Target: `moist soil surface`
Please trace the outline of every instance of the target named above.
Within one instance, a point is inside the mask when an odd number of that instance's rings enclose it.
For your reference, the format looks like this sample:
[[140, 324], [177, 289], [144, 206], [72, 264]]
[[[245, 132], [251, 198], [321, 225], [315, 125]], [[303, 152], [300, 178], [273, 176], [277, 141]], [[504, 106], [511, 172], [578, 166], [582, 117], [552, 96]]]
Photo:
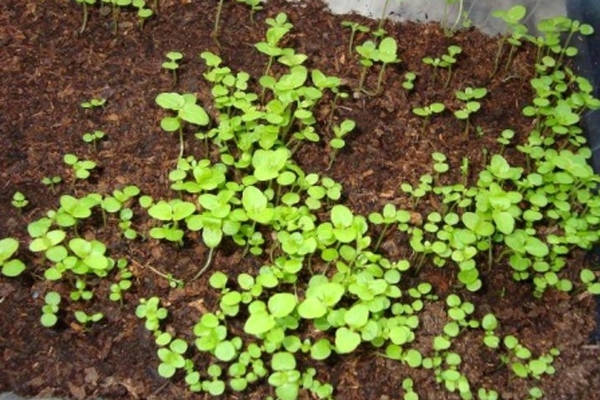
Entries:
[[[27, 395], [119, 399], [179, 399], [204, 397], [187, 391], [181, 375], [167, 381], [157, 374], [158, 359], [153, 338], [134, 313], [139, 299], [158, 295], [171, 314], [164, 328], [192, 342], [191, 328], [205, 310], [214, 310], [218, 297], [206, 279], [213, 270], [235, 277], [242, 272], [256, 273], [267, 257], [242, 256], [242, 250], [227, 240], [217, 249], [209, 271], [200, 280], [189, 282], [208, 257], [200, 238], [189, 235], [183, 247], [151, 239], [124, 240], [113, 222], [105, 228], [97, 221], [87, 221], [82, 233], [106, 243], [112, 258], [127, 258], [134, 277], [132, 289], [125, 293], [122, 307], [106, 298], [110, 282], [90, 282], [96, 294], [85, 310], [103, 313], [106, 318], [84, 330], [71, 313], [83, 304], [68, 301], [71, 283], [44, 281], [45, 262], [27, 250], [27, 224], [57, 207], [60, 194], [108, 193], [132, 183], [157, 200], [175, 198], [167, 173], [176, 166], [179, 148], [178, 138], [161, 130], [159, 123], [165, 112], [154, 103], [159, 92], [194, 92], [213, 119], [216, 113], [211, 101], [210, 88], [202, 76], [206, 66], [197, 56], [208, 50], [220, 55], [225, 66], [260, 77], [267, 61], [252, 45], [264, 39], [265, 19], [285, 11], [294, 26], [284, 43], [309, 57], [304, 65], [344, 79], [344, 91], [351, 93], [333, 112], [333, 124], [352, 118], [357, 124], [329, 171], [330, 101], [321, 101], [315, 114], [322, 138], [319, 143], [302, 145], [293, 157], [305, 171], [328, 175], [343, 185], [343, 203], [364, 216], [390, 202], [405, 208], [413, 207], [410, 199], [398, 189], [402, 182], [417, 184], [421, 174], [432, 172], [431, 152], [446, 154], [451, 170], [440, 177], [442, 183], [466, 181], [472, 185], [491, 154], [502, 151], [495, 140], [505, 127], [515, 130], [517, 144], [531, 130], [531, 122], [519, 112], [531, 98], [532, 49], [520, 48], [510, 68], [490, 77], [498, 42], [471, 29], [448, 36], [436, 23], [385, 23], [387, 33], [397, 39], [402, 62], [386, 68], [382, 92], [373, 96], [354, 94], [362, 70], [356, 58], [347, 52], [350, 30], [341, 27], [341, 20], [352, 20], [376, 28], [376, 22], [356, 16], [333, 16], [316, 0], [290, 4], [279, 0], [271, 1], [250, 20], [248, 7], [234, 1], [224, 1], [218, 46], [211, 37], [218, 1], [163, 0], [159, 17], [149, 20], [141, 31], [132, 12], [121, 13], [118, 33], [114, 35], [106, 10], [91, 6], [88, 27], [80, 35], [81, 9], [75, 2], [3, 0], [0, 4], [0, 105], [0, 233], [20, 240], [19, 256], [28, 266], [19, 278], [0, 277], [0, 390]], [[561, 348], [554, 375], [537, 382], [515, 378], [495, 353], [481, 345], [482, 331], [468, 331], [453, 342], [453, 349], [462, 356], [461, 369], [473, 387], [495, 388], [507, 399], [525, 399], [529, 387], [539, 385], [550, 399], [600, 399], [600, 349], [588, 340], [594, 328], [593, 298], [583, 295], [568, 295], [549, 290], [540, 300], [533, 297], [530, 282], [513, 282], [509, 267], [500, 263], [491, 270], [481, 268], [484, 287], [474, 294], [460, 288], [453, 268], [423, 267], [408, 283], [428, 281], [441, 299], [453, 292], [475, 304], [477, 319], [491, 311], [500, 319], [499, 335], [513, 334], [538, 357], [553, 347]], [[401, 380], [411, 376], [422, 399], [458, 399], [438, 384], [430, 370], [414, 369], [377, 355], [376, 348], [362, 346], [350, 355], [330, 357], [326, 362], [302, 362], [317, 368], [317, 378], [333, 385], [338, 399], [396, 399], [402, 397]], [[472, 121], [473, 127], [465, 136], [464, 124], [447, 111], [426, 124], [410, 110], [437, 100], [456, 110], [455, 89], [486, 86], [489, 92]], [[442, 302], [431, 302], [421, 314], [417, 345], [425, 353], [431, 350], [431, 340], [447, 320]], [[438, 71], [437, 82], [421, 58], [442, 55], [452, 43], [464, 49], [446, 89], [447, 71]], [[49, 330], [38, 323], [45, 292], [58, 290], [64, 298], [58, 324]], [[75, 182], [62, 157], [68, 152], [99, 163], [89, 180]], [[387, 235], [381, 251], [393, 260], [409, 256], [410, 249], [398, 232]], [[185, 54], [174, 86], [171, 74], [161, 68], [166, 52], [175, 50]], [[229, 392], [223, 397], [261, 399], [274, 393], [265, 381], [240, 394]], [[576, 281], [580, 268], [590, 265], [583, 251], [573, 252], [566, 275]], [[107, 134], [95, 149], [82, 141], [82, 133], [100, 129]], [[203, 158], [203, 144], [187, 133], [185, 152]], [[187, 281], [185, 287], [174, 289], [151, 268]], [[416, 89], [409, 93], [400, 86], [407, 71], [417, 72]], [[30, 202], [21, 212], [11, 206], [12, 195], [18, 189]], [[85, 111], [79, 103], [92, 98], [106, 98], [106, 106]], [[440, 207], [433, 199], [419, 203], [416, 218]], [[54, 194], [40, 179], [54, 176], [63, 177]], [[514, 164], [524, 163], [512, 145], [503, 153]], [[375, 89], [378, 67], [367, 76], [366, 89]], [[460, 166], [468, 158], [470, 173], [462, 174]], [[136, 225], [140, 232], [149, 229], [142, 218]], [[356, 39], [360, 44], [370, 36], [359, 34]]]

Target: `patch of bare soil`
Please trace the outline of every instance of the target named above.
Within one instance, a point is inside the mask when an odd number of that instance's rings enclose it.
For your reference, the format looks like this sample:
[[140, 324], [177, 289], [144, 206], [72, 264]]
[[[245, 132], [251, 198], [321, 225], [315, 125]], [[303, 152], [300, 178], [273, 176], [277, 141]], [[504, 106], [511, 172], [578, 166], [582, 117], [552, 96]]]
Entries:
[[[113, 36], [109, 19], [92, 6], [87, 30], [80, 36], [81, 10], [75, 2], [3, 0], [0, 4], [0, 108], [0, 232], [28, 244], [27, 224], [57, 206], [59, 194], [71, 193], [71, 177], [61, 158], [66, 152], [97, 161], [101, 167], [89, 181], [76, 183], [74, 193], [79, 196], [92, 191], [106, 193], [130, 183], [157, 199], [174, 197], [167, 174], [175, 165], [178, 153], [177, 138], [162, 131], [158, 123], [164, 114], [153, 101], [159, 93], [172, 90], [196, 93], [204, 106], [212, 113], [210, 89], [202, 77], [204, 65], [197, 56], [207, 49], [219, 54], [234, 71], [243, 70], [258, 78], [264, 71], [266, 60], [252, 46], [263, 38], [266, 18], [285, 11], [294, 27], [285, 44], [308, 56], [307, 66], [345, 79], [347, 92], [356, 88], [361, 72], [359, 62], [347, 54], [349, 31], [340, 25], [347, 18], [374, 27], [375, 23], [356, 16], [331, 16], [317, 0], [295, 3], [271, 0], [251, 23], [246, 6], [232, 1], [225, 1], [218, 47], [210, 36], [218, 2], [163, 0], [159, 18], [148, 21], [141, 32], [130, 14], [120, 15], [124, 26]], [[496, 139], [501, 131], [510, 126], [521, 140], [531, 127], [520, 111], [531, 98], [532, 50], [519, 51], [510, 71], [489, 78], [498, 42], [471, 29], [447, 38], [438, 24], [386, 24], [386, 29], [398, 42], [402, 62], [387, 68], [382, 94], [374, 97], [350, 95], [335, 112], [334, 123], [350, 117], [358, 126], [328, 171], [329, 112], [326, 100], [317, 114], [324, 138], [320, 143], [301, 147], [294, 157], [305, 170], [328, 175], [344, 185], [343, 200], [354, 212], [367, 215], [389, 202], [408, 208], [408, 199], [397, 190], [402, 182], [416, 183], [422, 174], [431, 172], [431, 151], [445, 153], [452, 171], [442, 177], [446, 182], [473, 181], [476, 173], [499, 148]], [[0, 278], [0, 391], [14, 391], [23, 395], [64, 396], [80, 399], [102, 396], [107, 399], [178, 399], [203, 397], [189, 393], [181, 377], [166, 381], [156, 373], [158, 362], [153, 338], [133, 314], [139, 299], [158, 295], [171, 312], [167, 328], [186, 338], [204, 309], [214, 308], [217, 295], [203, 279], [173, 291], [165, 280], [151, 271], [150, 266], [188, 281], [205, 261], [206, 251], [200, 239], [190, 237], [182, 248], [153, 240], [128, 242], [115, 230], [99, 228], [95, 236], [106, 243], [113, 258], [128, 258], [135, 276], [133, 288], [125, 294], [123, 307], [107, 299], [108, 284], [99, 282], [90, 310], [103, 312], [106, 318], [86, 331], [74, 321], [71, 311], [81, 306], [65, 303], [59, 326], [48, 330], [38, 323], [44, 294], [52, 288], [68, 298], [69, 286], [43, 281], [44, 262], [22, 249], [18, 255], [29, 267], [19, 279]], [[493, 311], [502, 322], [498, 334], [514, 334], [537, 355], [559, 346], [556, 373], [538, 382], [550, 399], [595, 399], [600, 391], [600, 349], [588, 345], [588, 336], [594, 327], [592, 298], [569, 296], [550, 291], [540, 300], [533, 298], [530, 285], [512, 281], [508, 267], [499, 265], [483, 274], [484, 289], [474, 294], [459, 292], [477, 306], [476, 317]], [[320, 380], [334, 385], [338, 399], [400, 399], [402, 379], [411, 376], [422, 399], [456, 399], [435, 382], [430, 370], [413, 369], [378, 356], [375, 349], [362, 346], [358, 352], [315, 363]], [[513, 378], [493, 353], [481, 346], [481, 334], [467, 333], [453, 345], [462, 358], [462, 369], [474, 387], [497, 387], [506, 399], [523, 399], [532, 383]], [[462, 135], [464, 125], [449, 113], [433, 118], [425, 130], [411, 108], [441, 100], [451, 109], [454, 90], [468, 86], [487, 86], [489, 93], [472, 122], [482, 130]], [[448, 89], [432, 84], [431, 68], [421, 62], [422, 57], [443, 54], [451, 43], [464, 49]], [[235, 275], [243, 271], [255, 273], [264, 259], [245, 258], [231, 242], [218, 248], [210, 270]], [[425, 266], [413, 280], [429, 281], [441, 297], [458, 288], [454, 271]], [[419, 340], [426, 346], [447, 320], [443, 309], [432, 304], [423, 312]], [[173, 89], [170, 74], [160, 68], [167, 52], [175, 50], [185, 53], [177, 86]], [[382, 248], [392, 259], [407, 255], [407, 247], [400, 234], [390, 234]], [[104, 129], [107, 136], [96, 151], [81, 141], [82, 132]], [[264, 398], [273, 392], [265, 382], [238, 396], [228, 392], [227, 398]], [[93, 97], [107, 98], [106, 107], [89, 113], [78, 104]], [[11, 196], [18, 189], [31, 201], [21, 214], [11, 206]], [[65, 178], [54, 195], [40, 180], [57, 174]], [[583, 253], [577, 251], [569, 262], [573, 278], [586, 263]], [[416, 89], [409, 94], [401, 86], [407, 71], [417, 72]], [[187, 152], [202, 152], [202, 146], [190, 134], [186, 140]], [[522, 161], [513, 147], [504, 152], [513, 162]], [[467, 157], [471, 173], [463, 177], [459, 168]], [[426, 202], [420, 205], [423, 215], [440, 205]], [[376, 70], [368, 76], [367, 87], [375, 87]]]

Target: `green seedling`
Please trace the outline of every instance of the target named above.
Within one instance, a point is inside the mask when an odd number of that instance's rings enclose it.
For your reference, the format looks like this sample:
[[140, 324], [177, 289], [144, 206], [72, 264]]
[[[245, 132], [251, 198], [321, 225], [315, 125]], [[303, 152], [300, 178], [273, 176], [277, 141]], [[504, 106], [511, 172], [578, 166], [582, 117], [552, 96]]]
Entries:
[[[140, 29], [141, 30], [143, 29], [145, 21], [153, 15], [154, 11], [150, 8], [146, 8], [146, 4], [145, 0], [132, 0], [132, 6], [138, 9], [137, 15], [138, 17]], [[158, 0], [155, 0], [154, 10], [158, 10], [158, 6], [157, 4]]]
[[423, 118], [423, 124], [421, 130], [421, 134], [425, 134], [425, 131], [428, 125], [430, 119], [432, 115], [442, 113], [446, 109], [444, 104], [440, 103], [433, 103], [429, 105], [422, 107], [416, 107], [411, 110], [416, 115]]
[[173, 340], [169, 333], [164, 332], [159, 334], [156, 339], [156, 342], [160, 347], [157, 352], [159, 358], [161, 362], [158, 367], [158, 371], [159, 375], [166, 379], [170, 378], [175, 374], [177, 370], [185, 367], [186, 361], [183, 355], [187, 351], [188, 347], [187, 343], [183, 340], [178, 338]]
[[85, 180], [91, 175], [91, 171], [96, 168], [97, 164], [93, 161], [89, 160], [81, 160], [75, 155], [70, 153], [64, 155], [63, 159], [65, 163], [71, 167], [73, 172], [73, 179], [71, 187], [73, 191], [76, 180]]
[[504, 33], [499, 40], [499, 47], [494, 60], [494, 69], [492, 72], [491, 76], [495, 75], [499, 67], [500, 60], [503, 53], [505, 43], [509, 41], [511, 48], [506, 65], [506, 71], [509, 68], [516, 49], [521, 43], [520, 39], [527, 33], [527, 28], [519, 22], [525, 17], [527, 11], [523, 5], [517, 4], [512, 7], [508, 10], [497, 10], [492, 13], [493, 16], [501, 19], [506, 23], [507, 27]]
[[515, 131], [510, 129], [504, 129], [499, 136], [496, 141], [502, 145], [502, 150], [500, 154], [502, 155], [503, 154], [506, 147], [510, 145], [515, 135]]
[[50, 187], [51, 190], [53, 194], [56, 194], [56, 185], [62, 182], [62, 178], [59, 176], [54, 176], [52, 177], [46, 177], [42, 178], [41, 183], [49, 187]]
[[42, 308], [42, 315], [40, 319], [41, 324], [46, 327], [51, 327], [55, 325], [58, 321], [57, 314], [59, 310], [59, 305], [61, 301], [60, 293], [53, 291], [46, 293], [44, 298], [45, 304]]
[[361, 57], [360, 62], [363, 66], [363, 69], [359, 83], [358, 92], [364, 91], [363, 87], [366, 77], [367, 70], [376, 62], [381, 62], [382, 64], [380, 71], [378, 75], [377, 84], [375, 91], [369, 95], [378, 95], [381, 89], [381, 85], [386, 67], [388, 64], [401, 62], [397, 55], [397, 44], [394, 38], [386, 37], [379, 43], [378, 47], [373, 41], [367, 41], [361, 45], [357, 46], [356, 50]]
[[167, 59], [168, 60], [162, 63], [162, 68], [171, 71], [172, 77], [172, 82], [173, 86], [176, 86], [178, 78], [177, 70], [179, 69], [179, 63], [183, 58], [183, 53], [175, 51], [171, 51], [166, 54]]
[[85, 301], [91, 300], [93, 296], [93, 291], [87, 290], [87, 286], [85, 281], [80, 279], [76, 279], [75, 284], [75, 290], [71, 291], [70, 296], [71, 300], [76, 301], [83, 300], [87, 300]]
[[5, 238], [0, 240], [0, 270], [2, 274], [7, 277], [15, 277], [20, 275], [26, 268], [25, 264], [17, 258], [11, 259], [17, 251], [19, 246], [19, 242], [13, 238]]
[[105, 315], [100, 312], [98, 312], [90, 315], [83, 311], [80, 310], [74, 311], [74, 315], [77, 321], [83, 326], [84, 330], [88, 329], [88, 325], [92, 323], [100, 321], [104, 316]]
[[154, 332], [158, 331], [160, 326], [160, 321], [165, 319], [167, 317], [168, 313], [167, 309], [159, 306], [160, 300], [158, 297], [152, 297], [149, 299], [140, 299], [140, 303], [137, 307], [135, 313], [137, 317], [141, 319], [145, 319], [145, 326], [147, 330]]
[[294, 27], [288, 20], [287, 15], [283, 13], [279, 13], [275, 18], [267, 18], [266, 22], [270, 27], [267, 31], [265, 37], [265, 41], [256, 43], [255, 48], [260, 52], [268, 56], [269, 58], [267, 65], [265, 69], [264, 76], [269, 76], [272, 65], [275, 58], [283, 55], [284, 49], [278, 46], [280, 40]]
[[332, 149], [330, 153], [330, 159], [329, 164], [327, 169], [330, 169], [339, 151], [345, 146], [345, 142], [344, 137], [354, 129], [356, 124], [353, 120], [345, 120], [338, 126], [334, 126], [333, 129], [334, 137], [330, 140], [329, 144]]
[[82, 137], [83, 141], [89, 144], [91, 143], [95, 152], [97, 149], [97, 142], [101, 141], [105, 136], [105, 132], [98, 130], [94, 130], [96, 131], [84, 133]]
[[456, 56], [462, 53], [462, 48], [456, 45], [452, 45], [447, 48], [447, 53], [442, 55], [440, 58], [424, 57], [422, 60], [424, 64], [430, 65], [434, 67], [433, 77], [433, 81], [435, 84], [437, 77], [437, 73], [439, 68], [445, 68], [448, 70], [447, 77], [445, 83], [444, 88], [447, 88], [450, 82], [452, 74], [453, 67], [457, 62]]
[[94, 5], [96, 2], [96, 0], [74, 0], [78, 3], [82, 5], [82, 25], [79, 32], [82, 35], [85, 30], [87, 25], [88, 17], [88, 5]]
[[404, 78], [405, 78], [401, 86], [409, 92], [411, 92], [414, 88], [414, 82], [416, 78], [416, 74], [412, 72], [409, 72], [405, 73]]
[[168, 132], [173, 132], [178, 131], [179, 135], [180, 149], [178, 159], [182, 159], [184, 150], [183, 125], [183, 121], [200, 126], [206, 126], [209, 122], [209, 118], [207, 113], [200, 105], [196, 104], [197, 100], [195, 95], [186, 93], [182, 95], [177, 93], [162, 93], [157, 96], [155, 100], [160, 107], [167, 110], [175, 111], [178, 115], [165, 117], [162, 119], [160, 124], [162, 129]]
[[352, 57], [352, 50], [354, 47], [354, 41], [357, 33], [366, 33], [370, 31], [369, 27], [362, 25], [356, 22], [346, 20], [341, 23], [342, 27], [348, 27], [351, 31], [348, 48], [348, 55]]
[[111, 284], [110, 289], [109, 299], [112, 301], [118, 301], [123, 305], [123, 293], [131, 288], [133, 275], [131, 271], [127, 268], [128, 264], [126, 259], [119, 259], [117, 262], [118, 273], [117, 278], [118, 282]]
[[91, 100], [82, 102], [80, 106], [85, 109], [91, 109], [100, 107], [104, 107], [106, 103], [106, 99], [102, 98], [92, 98]]
[[481, 107], [479, 100], [483, 98], [487, 93], [487, 88], [474, 88], [468, 87], [461, 91], [456, 91], [456, 98], [464, 102], [464, 105], [461, 109], [454, 111], [455, 117], [466, 122], [464, 134], [465, 140], [468, 135], [470, 125], [470, 115], [478, 111]]
[[11, 201], [11, 204], [21, 212], [22, 209], [26, 207], [29, 203], [29, 202], [23, 193], [19, 191], [18, 191], [13, 194]]

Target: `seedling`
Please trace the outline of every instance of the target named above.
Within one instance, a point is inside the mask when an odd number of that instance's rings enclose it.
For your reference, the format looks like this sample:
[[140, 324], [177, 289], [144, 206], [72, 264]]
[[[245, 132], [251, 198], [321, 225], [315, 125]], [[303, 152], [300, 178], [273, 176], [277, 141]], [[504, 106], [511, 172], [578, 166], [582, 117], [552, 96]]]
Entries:
[[396, 40], [390, 37], [386, 37], [380, 42], [378, 47], [373, 41], [368, 41], [356, 47], [357, 52], [362, 56], [360, 62], [363, 66], [363, 69], [359, 83], [358, 92], [363, 91], [363, 87], [367, 71], [375, 62], [381, 62], [382, 64], [380, 71], [378, 75], [377, 86], [374, 92], [368, 95], [377, 95], [381, 89], [381, 85], [387, 64], [400, 62], [397, 56], [397, 45]]
[[55, 325], [58, 321], [57, 314], [59, 310], [59, 305], [61, 301], [60, 293], [53, 291], [46, 293], [45, 298], [45, 304], [42, 308], [42, 315], [40, 320], [42, 325], [46, 327], [51, 327]]
[[504, 34], [501, 37], [499, 41], [499, 47], [494, 62], [494, 69], [492, 72], [491, 76], [495, 75], [498, 69], [504, 46], [507, 41], [511, 44], [511, 49], [507, 60], [506, 67], [508, 71], [515, 49], [521, 44], [520, 39], [527, 33], [527, 28], [519, 22], [526, 16], [526, 9], [523, 5], [517, 4], [512, 7], [508, 10], [496, 10], [491, 14], [494, 16], [500, 18], [506, 23], [507, 27]]
[[455, 117], [462, 120], [465, 120], [465, 129], [464, 134], [465, 140], [468, 135], [469, 130], [470, 126], [470, 115], [476, 112], [480, 109], [481, 105], [479, 101], [482, 98], [487, 94], [487, 88], [474, 88], [468, 87], [461, 91], [456, 91], [456, 97], [460, 100], [464, 102], [464, 106], [460, 109], [455, 111], [454, 112]]
[[329, 143], [332, 149], [330, 153], [330, 161], [328, 167], [330, 169], [340, 149], [342, 149], [345, 145], [345, 141], [343, 138], [355, 128], [355, 122], [352, 120], [345, 120], [338, 126], [333, 126], [333, 132], [335, 136]]
[[23, 193], [19, 191], [18, 191], [13, 194], [13, 196], [11, 202], [12, 205], [19, 210], [19, 212], [29, 204], [29, 202]]
[[440, 58], [424, 57], [422, 61], [426, 64], [434, 67], [433, 78], [433, 82], [436, 83], [438, 68], [444, 68], [448, 69], [447, 78], [445, 83], [444, 88], [447, 88], [450, 82], [453, 67], [456, 62], [456, 56], [462, 52], [462, 48], [456, 45], [452, 45], [447, 48], [447, 53], [441, 56]]
[[73, 190], [76, 180], [85, 180], [90, 176], [91, 172], [97, 165], [94, 161], [88, 160], [81, 160], [75, 155], [70, 153], [64, 155], [63, 159], [66, 165], [71, 166], [73, 173], [73, 179], [71, 187], [71, 190]]
[[91, 143], [95, 152], [97, 149], [97, 142], [101, 141], [105, 136], [105, 132], [98, 130], [94, 130], [96, 131], [84, 133], [82, 137], [83, 141], [89, 144]]
[[26, 268], [23, 262], [18, 259], [11, 259], [18, 249], [19, 243], [16, 239], [12, 238], [5, 238], [0, 240], [0, 262], [1, 272], [3, 276], [10, 277], [15, 277], [20, 275]]
[[182, 95], [177, 93], [161, 93], [155, 99], [156, 103], [161, 107], [167, 110], [171, 110], [177, 112], [177, 116], [172, 116], [164, 117], [161, 121], [161, 128], [168, 132], [173, 132], [178, 131], [179, 135], [180, 149], [178, 159], [183, 157], [184, 148], [183, 129], [183, 121], [200, 126], [206, 126], [209, 122], [209, 118], [207, 113], [200, 105], [196, 104], [197, 99], [195, 95], [186, 93]]
[[427, 127], [430, 119], [432, 115], [442, 113], [445, 109], [445, 105], [441, 103], [433, 103], [429, 105], [422, 107], [416, 107], [411, 110], [416, 115], [424, 118], [423, 125], [422, 124], [421, 134], [424, 134]]
[[[132, 5], [139, 10], [137, 12], [139, 23], [140, 29], [142, 30], [144, 26], [144, 22], [154, 14], [153, 10], [149, 8], [146, 8], [146, 4], [145, 0], [132, 0]], [[158, 10], [157, 4], [158, 0], [155, 0], [154, 10]]]
[[171, 51], [166, 54], [167, 59], [168, 60], [162, 63], [162, 68], [166, 69], [171, 71], [172, 75], [172, 82], [173, 86], [176, 86], [178, 77], [177, 72], [179, 68], [179, 63], [181, 59], [182, 61], [183, 55], [181, 52]]
[[412, 72], [408, 72], [404, 74], [405, 79], [402, 84], [403, 85], [401, 86], [409, 92], [411, 92], [414, 88], [414, 82], [416, 78], [416, 74]]
[[56, 194], [56, 185], [62, 182], [62, 178], [59, 176], [54, 176], [52, 177], [46, 177], [42, 178], [41, 183], [49, 187], [50, 187], [51, 190], [53, 194]]
[[253, 24], [254, 20], [254, 16], [256, 12], [262, 10], [263, 6], [262, 7], [263, 0], [237, 0], [238, 2], [243, 3], [249, 6], [250, 8], [250, 20]]
[[369, 32], [370, 28], [353, 21], [342, 21], [341, 25], [351, 29], [351, 33], [349, 41], [348, 50], [348, 55], [352, 57], [352, 50], [354, 47], [354, 41], [357, 33], [365, 33]]
[[100, 321], [105, 316], [100, 312], [99, 312], [89, 315], [86, 312], [79, 310], [75, 311], [74, 310], [74, 315], [77, 321], [82, 325], [83, 325], [84, 329], [87, 329], [89, 324], [91, 323]]
[[147, 330], [154, 332], [159, 330], [160, 325], [160, 321], [166, 318], [168, 314], [167, 309], [159, 306], [160, 300], [158, 297], [153, 297], [149, 299], [140, 299], [140, 303], [137, 307], [135, 312], [137, 317], [145, 319], [145, 326]]
[[91, 100], [82, 102], [81, 107], [85, 109], [91, 109], [100, 107], [104, 107], [106, 103], [106, 99], [102, 98], [92, 98]]

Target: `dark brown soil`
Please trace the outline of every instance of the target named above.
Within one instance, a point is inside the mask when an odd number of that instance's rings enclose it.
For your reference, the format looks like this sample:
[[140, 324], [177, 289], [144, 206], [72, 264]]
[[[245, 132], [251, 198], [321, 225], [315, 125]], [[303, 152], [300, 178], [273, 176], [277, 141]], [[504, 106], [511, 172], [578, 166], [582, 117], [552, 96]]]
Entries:
[[[210, 37], [217, 1], [162, 0], [160, 18], [151, 20], [141, 32], [129, 12], [120, 16], [122, 24], [116, 37], [110, 27], [111, 19], [92, 7], [86, 32], [80, 36], [81, 12], [76, 2], [3, 0], [0, 4], [0, 136], [0, 237], [18, 237], [22, 244], [19, 257], [28, 264], [27, 272], [17, 279], [0, 278], [0, 390], [40, 396], [58, 395], [81, 399], [99, 396], [109, 399], [178, 399], [203, 397], [189, 393], [179, 374], [172, 381], [159, 378], [154, 340], [133, 313], [139, 299], [157, 295], [171, 311], [167, 329], [189, 339], [191, 328], [203, 311], [215, 307], [216, 294], [203, 279], [173, 291], [150, 267], [189, 281], [207, 257], [201, 241], [190, 237], [183, 248], [153, 240], [128, 242], [111, 229], [95, 228], [89, 231], [108, 245], [112, 258], [129, 258], [136, 279], [122, 306], [106, 300], [107, 283], [99, 283], [89, 309], [104, 313], [106, 318], [86, 332], [74, 320], [71, 311], [83, 307], [79, 304], [64, 304], [58, 327], [46, 329], [38, 323], [45, 292], [56, 289], [68, 299], [69, 285], [43, 281], [44, 264], [27, 250], [27, 224], [58, 206], [58, 195], [70, 192], [71, 177], [61, 158], [66, 152], [97, 161], [101, 167], [88, 182], [76, 183], [74, 193], [79, 196], [92, 191], [106, 193], [130, 183], [156, 198], [174, 198], [167, 175], [177, 162], [178, 140], [160, 130], [159, 122], [164, 114], [153, 101], [159, 93], [173, 90], [196, 93], [210, 113], [212, 109], [209, 88], [202, 77], [204, 66], [198, 55], [207, 49], [219, 54], [233, 70], [245, 70], [255, 77], [262, 75], [266, 60], [252, 46], [264, 36], [266, 18], [284, 11], [295, 26], [285, 44], [308, 56], [307, 66], [346, 79], [347, 91], [356, 88], [361, 70], [357, 61], [347, 54], [349, 31], [340, 27], [341, 20], [352, 19], [374, 27], [375, 23], [355, 16], [331, 16], [316, 0], [293, 4], [272, 0], [251, 24], [246, 6], [232, 1], [225, 1], [218, 47]], [[496, 138], [503, 129], [511, 127], [521, 140], [531, 127], [519, 111], [530, 99], [531, 50], [520, 50], [510, 70], [489, 79], [498, 42], [471, 29], [447, 38], [437, 24], [385, 25], [398, 42], [402, 62], [387, 69], [384, 89], [379, 96], [343, 100], [333, 120], [354, 119], [358, 126], [331, 169], [327, 172], [329, 131], [325, 127], [329, 112], [324, 104], [317, 114], [324, 138], [319, 144], [302, 146], [294, 157], [305, 170], [327, 174], [343, 184], [345, 204], [364, 216], [390, 202], [409, 208], [408, 199], [397, 190], [401, 182], [416, 183], [421, 175], [431, 171], [431, 151], [447, 154], [452, 171], [443, 178], [449, 182], [462, 180], [459, 168], [464, 157], [469, 157], [471, 171], [478, 171], [492, 153], [499, 151]], [[462, 357], [461, 369], [475, 390], [482, 386], [499, 390], [505, 399], [525, 399], [528, 386], [539, 385], [550, 399], [600, 399], [600, 349], [587, 343], [594, 326], [592, 299], [549, 292], [541, 299], [534, 299], [530, 284], [512, 282], [508, 268], [500, 264], [483, 276], [485, 289], [473, 295], [458, 288], [453, 270], [424, 267], [417, 279], [431, 282], [440, 298], [453, 291], [475, 303], [477, 317], [493, 311], [502, 323], [498, 333], [515, 335], [538, 356], [552, 347], [561, 348], [554, 375], [533, 383], [512, 377], [495, 354], [481, 346], [481, 334], [474, 331], [461, 336], [454, 348]], [[453, 399], [427, 370], [414, 370], [376, 355], [375, 349], [364, 347], [354, 354], [314, 364], [320, 380], [334, 385], [338, 399], [401, 399], [401, 381], [409, 375], [422, 399]], [[410, 113], [412, 108], [440, 100], [452, 109], [455, 89], [485, 85], [490, 91], [472, 122], [484, 131], [463, 136], [463, 125], [448, 112], [434, 119], [423, 133], [421, 120]], [[422, 56], [442, 54], [451, 43], [464, 49], [448, 89], [432, 83], [431, 68], [422, 64]], [[240, 250], [228, 242], [218, 249], [210, 270], [235, 275], [242, 271], [256, 272], [262, 259], [242, 259]], [[441, 303], [432, 303], [422, 315], [419, 342], [426, 350], [447, 319]], [[172, 87], [171, 76], [160, 66], [171, 49], [185, 53], [176, 89]], [[103, 129], [108, 136], [95, 151], [81, 140], [82, 132]], [[407, 254], [400, 236], [391, 235], [383, 248], [394, 259]], [[224, 397], [262, 399], [273, 392], [265, 382], [240, 395], [228, 394]], [[408, 96], [401, 86], [405, 71], [418, 73], [416, 90]], [[11, 196], [19, 189], [31, 202], [21, 214], [10, 204]], [[105, 109], [85, 111], [78, 104], [93, 97], [107, 98]], [[583, 252], [576, 252], [569, 264], [569, 276], [575, 277], [586, 262]], [[63, 176], [56, 195], [39, 182], [44, 176]], [[203, 151], [190, 134], [185, 145], [188, 153]], [[425, 201], [418, 210], [423, 215], [439, 205]], [[520, 162], [517, 151], [509, 148], [505, 153], [514, 163]], [[374, 88], [377, 68], [368, 78], [367, 87]]]

